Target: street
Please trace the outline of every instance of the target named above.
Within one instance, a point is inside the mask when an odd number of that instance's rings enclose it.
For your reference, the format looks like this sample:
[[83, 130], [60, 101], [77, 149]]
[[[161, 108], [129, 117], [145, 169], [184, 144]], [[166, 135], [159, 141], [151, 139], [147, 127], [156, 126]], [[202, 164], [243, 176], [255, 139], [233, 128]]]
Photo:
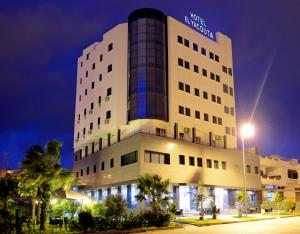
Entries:
[[215, 234], [255, 234], [265, 233], [278, 234], [300, 234], [300, 217], [294, 217], [290, 218], [281, 218], [269, 220], [248, 222], [232, 224], [214, 225], [213, 226], [199, 227], [188, 225], [184, 226], [184, 228], [178, 229], [158, 231], [152, 231], [146, 233], [153, 234], [157, 233], [168, 234], [184, 234], [188, 233]]

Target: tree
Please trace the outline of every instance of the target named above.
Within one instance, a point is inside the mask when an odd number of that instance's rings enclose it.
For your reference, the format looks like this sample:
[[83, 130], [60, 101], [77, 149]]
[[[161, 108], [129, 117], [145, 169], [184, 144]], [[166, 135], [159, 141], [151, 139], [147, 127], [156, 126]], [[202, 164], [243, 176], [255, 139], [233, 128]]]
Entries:
[[244, 204], [248, 202], [247, 195], [245, 192], [246, 191], [238, 191], [236, 195], [236, 198], [239, 203], [239, 216], [242, 216], [242, 208], [243, 206], [245, 210], [246, 207], [244, 207]]
[[139, 192], [137, 196], [136, 196], [139, 201], [150, 200], [151, 207], [152, 211], [156, 212], [160, 211], [162, 206], [167, 205], [168, 205], [171, 198], [172, 197], [168, 196], [169, 192], [167, 189], [169, 185], [169, 180], [166, 180], [162, 181], [162, 178], [158, 175], [152, 175], [146, 174], [143, 176], [139, 176], [138, 179], [138, 186]]
[[40, 230], [45, 230], [45, 226], [46, 212], [50, 202], [52, 192], [57, 189], [70, 187], [75, 180], [72, 172], [65, 169], [61, 168], [60, 159], [61, 161], [60, 151], [62, 144], [59, 142], [54, 140], [47, 143], [44, 151], [40, 145], [34, 145], [30, 147], [21, 163], [21, 178], [20, 189], [23, 195], [26, 195], [32, 197], [32, 202], [33, 206], [32, 213], [33, 221], [35, 216], [35, 201], [38, 200], [40, 204], [41, 213], [40, 214]]
[[126, 207], [125, 209], [126, 203], [124, 199], [123, 199], [121, 195], [117, 194], [118, 195], [112, 195], [107, 197], [104, 204], [105, 204], [106, 209], [105, 210], [105, 216], [108, 218], [110, 218], [118, 220], [126, 213]]
[[280, 203], [284, 201], [284, 197], [283, 197], [282, 193], [281, 193], [278, 191], [276, 191], [273, 195], [272, 201], [273, 200], [276, 204], [277, 208], [277, 212], [279, 215], [279, 207]]
[[204, 202], [207, 198], [208, 197], [206, 191], [205, 187], [204, 187], [200, 181], [199, 181], [198, 185], [198, 189], [196, 193], [190, 192], [189, 193], [193, 196], [193, 200], [192, 201], [197, 204], [196, 205], [198, 208], [200, 205], [200, 210], [199, 214], [200, 216], [200, 220], [203, 220], [204, 218], [204, 213], [203, 204]]
[[17, 196], [18, 181], [16, 177], [12, 175], [8, 174], [4, 175], [6, 176], [0, 178], [0, 201], [2, 202], [4, 211], [8, 211], [8, 204], [11, 199]]

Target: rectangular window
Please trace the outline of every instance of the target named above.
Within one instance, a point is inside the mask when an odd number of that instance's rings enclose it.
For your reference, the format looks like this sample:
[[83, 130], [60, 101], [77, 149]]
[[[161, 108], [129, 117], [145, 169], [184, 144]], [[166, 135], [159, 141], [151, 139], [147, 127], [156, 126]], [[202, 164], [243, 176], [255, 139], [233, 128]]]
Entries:
[[98, 117], [97, 124], [100, 125], [101, 123], [101, 119], [102, 118]]
[[96, 69], [95, 68], [95, 63], [93, 63], [92, 66], [92, 70]]
[[190, 116], [190, 108], [185, 108], [185, 114], [186, 116]]
[[185, 39], [184, 40], [184, 45], [187, 47], [189, 47], [189, 40]]
[[207, 159], [206, 161], [207, 165], [207, 168], [212, 168], [212, 160], [211, 159]]
[[219, 169], [219, 161], [218, 160], [214, 160], [214, 167], [215, 169]]
[[232, 68], [228, 68], [228, 74], [232, 76]]
[[206, 77], [207, 77], [207, 70], [206, 69], [202, 69], [202, 75]]
[[85, 146], [85, 157], [89, 156], [88, 155], [88, 146]]
[[181, 44], [183, 44], [183, 37], [182, 37], [178, 35], [177, 38], [177, 42]]
[[108, 52], [112, 50], [113, 48], [113, 43], [110, 43], [108, 46]]
[[231, 131], [230, 127], [225, 127], [225, 134], [230, 135], [231, 133], [231, 132], [230, 129]]
[[94, 89], [95, 85], [95, 82], [92, 82], [91, 87], [91, 89]]
[[214, 73], [210, 73], [210, 79], [215, 80], [215, 74]]
[[188, 61], [184, 61], [184, 66], [186, 69], [190, 69], [190, 63]]
[[101, 96], [99, 96], [98, 99], [98, 104], [101, 104]]
[[193, 44], [193, 49], [194, 51], [198, 51], [198, 45], [194, 43]]
[[83, 169], [81, 169], [81, 173], [80, 173], [82, 177], [83, 175]]
[[137, 151], [134, 151], [132, 152], [121, 156], [121, 166], [130, 165], [128, 164], [136, 163], [138, 160], [137, 155]]
[[103, 61], [103, 54], [100, 54], [99, 59], [100, 62]]
[[229, 107], [228, 106], [224, 106], [224, 113], [229, 114]]
[[203, 97], [204, 99], [208, 99], [208, 93], [204, 91], [203, 92]]
[[218, 125], [222, 125], [222, 118], [218, 117]]
[[196, 65], [194, 65], [194, 72], [199, 73], [199, 67]]
[[99, 74], [99, 81], [102, 81], [102, 74]]
[[230, 113], [233, 117], [235, 114], [234, 107], [230, 107]]
[[226, 170], [227, 168], [226, 162], [224, 161], [222, 161], [222, 170]]
[[112, 88], [108, 88], [107, 91], [107, 96], [111, 96], [112, 94]]
[[112, 71], [112, 64], [110, 64], [109, 66], [108, 64], [107, 71], [108, 73]]
[[209, 58], [214, 60], [214, 53], [210, 52], [209, 53]]
[[86, 55], [86, 60], [89, 60], [90, 53], [89, 53], [87, 54]]
[[156, 128], [156, 135], [159, 136], [166, 136], [166, 129], [158, 128]]
[[228, 94], [229, 90], [228, 92], [228, 85], [224, 84], [223, 85], [223, 92], [227, 94]]
[[188, 93], [190, 93], [190, 85], [186, 84], [185, 85], [185, 91]]
[[195, 88], [194, 91], [195, 96], [200, 96], [200, 92], [199, 89]]
[[93, 110], [94, 109], [94, 105], [93, 101], [90, 105], [90, 109]]
[[198, 156], [197, 161], [197, 167], [202, 167], [202, 158], [199, 158]]
[[209, 121], [209, 115], [206, 113], [204, 113], [204, 121]]
[[189, 164], [190, 166], [194, 166], [195, 164], [195, 158], [191, 156], [189, 158]]
[[232, 97], [233, 95], [233, 88], [231, 87], [229, 87], [229, 93]]
[[179, 58], [178, 59], [178, 65], [182, 67], [183, 67], [183, 59]]
[[221, 104], [221, 97], [217, 96], [217, 103], [220, 104]]
[[257, 166], [255, 166], [255, 174], [259, 174], [259, 170]]
[[85, 95], [87, 95], [88, 91], [87, 93], [87, 89], [85, 89]]
[[83, 66], [83, 62], [81, 60], [80, 65], [82, 68]]
[[114, 158], [110, 159], [110, 168], [113, 168], [114, 166], [114, 159], [112, 159]]
[[216, 95], [212, 94], [211, 96], [211, 100], [214, 102], [216, 102]]
[[212, 122], [215, 124], [217, 124], [217, 117], [215, 116], [212, 117]]
[[166, 164], [169, 165], [170, 163], [170, 155], [165, 153], [156, 152], [150, 151], [145, 151], [144, 158], [145, 162], [154, 163], [162, 164]]
[[110, 119], [111, 117], [111, 111], [106, 111], [106, 119]]
[[200, 119], [200, 111], [197, 111], [196, 109], [195, 113], [195, 117], [196, 119]]
[[93, 168], [93, 172], [96, 173], [97, 169], [96, 165], [94, 165]]
[[179, 155], [179, 164], [181, 165], [185, 165], [185, 156], [183, 155]]
[[246, 168], [247, 173], [251, 173], [251, 169], [250, 165], [247, 165]]
[[184, 114], [184, 107], [183, 106], [179, 106], [179, 112], [180, 114]]
[[89, 175], [89, 167], [87, 167], [86, 174]]
[[206, 56], [206, 49], [202, 47], [201, 50], [201, 54]]
[[85, 76], [88, 77], [88, 72], [87, 70]]
[[76, 172], [76, 176], [78, 179], [79, 175], [79, 172]]
[[216, 75], [216, 81], [219, 82], [220, 82], [220, 76], [218, 75]]
[[94, 129], [93, 128], [93, 122], [91, 122], [90, 125], [90, 130]]
[[219, 56], [215, 54], [215, 61], [218, 62], [219, 62]]
[[184, 83], [180, 82], [179, 81], [178, 86], [179, 90], [184, 91]]
[[104, 160], [101, 164], [101, 170], [105, 170], [105, 163]]
[[222, 71], [225, 73], [227, 73], [227, 67], [223, 65], [222, 67]]

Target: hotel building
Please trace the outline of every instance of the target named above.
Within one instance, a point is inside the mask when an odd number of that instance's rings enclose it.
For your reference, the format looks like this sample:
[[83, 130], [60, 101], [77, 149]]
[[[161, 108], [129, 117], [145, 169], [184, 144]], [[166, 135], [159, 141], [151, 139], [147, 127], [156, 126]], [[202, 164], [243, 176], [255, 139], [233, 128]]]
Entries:
[[[242, 154], [237, 148], [234, 84], [231, 39], [217, 31], [214, 41], [187, 25], [155, 9], [140, 9], [131, 13], [128, 18], [128, 23], [121, 23], [104, 34], [102, 40], [87, 47], [78, 59], [76, 103], [74, 134], [74, 164], [73, 171], [81, 184], [86, 186], [84, 191], [99, 201], [111, 194], [121, 193], [127, 201], [129, 209], [138, 207], [135, 197], [137, 193], [137, 176], [145, 174], [158, 174], [164, 179], [171, 179], [170, 191], [176, 199], [178, 207], [186, 212], [197, 210], [189, 192], [195, 192], [200, 182], [214, 196], [217, 207], [223, 209], [233, 207], [235, 203], [236, 192], [243, 188], [243, 173]], [[262, 199], [261, 168], [259, 161], [263, 161], [255, 150], [246, 152], [247, 190], [252, 203], [260, 203]]]

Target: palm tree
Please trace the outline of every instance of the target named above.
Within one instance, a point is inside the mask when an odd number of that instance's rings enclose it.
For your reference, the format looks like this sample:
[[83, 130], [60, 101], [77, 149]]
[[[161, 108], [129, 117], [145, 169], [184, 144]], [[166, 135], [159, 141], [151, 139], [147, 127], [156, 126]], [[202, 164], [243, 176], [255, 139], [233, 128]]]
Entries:
[[41, 212], [40, 215], [40, 230], [45, 230], [45, 224], [47, 207], [49, 206], [51, 195], [53, 191], [62, 187], [67, 188], [71, 186], [75, 182], [74, 176], [72, 172], [65, 169], [61, 168], [60, 159], [61, 161], [60, 151], [62, 144], [59, 142], [54, 140], [47, 143], [44, 151], [41, 146], [37, 145], [32, 146], [27, 152], [24, 159], [21, 162], [21, 178], [20, 189], [24, 195], [32, 197], [32, 202], [33, 208], [32, 213], [33, 221], [35, 214], [35, 202], [37, 198], [39, 200]]
[[200, 210], [199, 214], [200, 216], [200, 220], [203, 220], [204, 218], [204, 212], [203, 205], [204, 201], [209, 197], [206, 194], [205, 187], [203, 186], [202, 185], [200, 181], [199, 184], [198, 189], [196, 193], [190, 192], [189, 192], [193, 197], [193, 202], [196, 203], [196, 207], [199, 207], [200, 205]]
[[166, 205], [168, 205], [171, 198], [172, 197], [168, 196], [169, 192], [167, 189], [169, 185], [169, 180], [166, 180], [162, 181], [162, 178], [158, 175], [152, 175], [146, 174], [143, 176], [139, 176], [138, 179], [138, 184], [139, 194], [136, 196], [139, 201], [150, 200], [151, 207], [152, 211], [157, 212], [161, 210], [161, 206]]

